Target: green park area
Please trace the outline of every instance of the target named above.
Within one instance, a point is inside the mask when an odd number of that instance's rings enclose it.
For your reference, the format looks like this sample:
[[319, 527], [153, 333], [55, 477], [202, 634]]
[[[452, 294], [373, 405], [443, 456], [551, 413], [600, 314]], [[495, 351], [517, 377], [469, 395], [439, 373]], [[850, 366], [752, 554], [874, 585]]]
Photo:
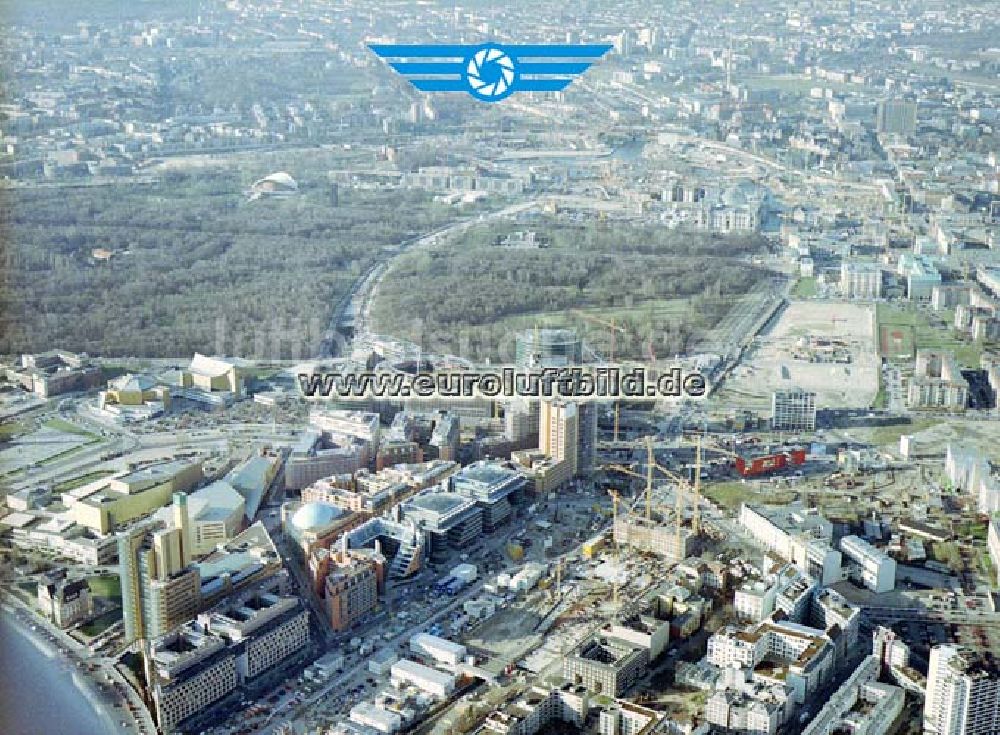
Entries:
[[977, 367], [985, 345], [955, 331], [952, 327], [953, 312], [946, 310], [935, 312], [889, 304], [878, 304], [876, 313], [877, 325], [876, 335], [880, 356], [896, 361], [910, 362], [918, 349], [932, 349], [952, 352], [962, 367]]
[[815, 277], [801, 277], [796, 283], [792, 291], [792, 296], [799, 298], [811, 298], [817, 295], [818, 291], [817, 285], [817, 281]]

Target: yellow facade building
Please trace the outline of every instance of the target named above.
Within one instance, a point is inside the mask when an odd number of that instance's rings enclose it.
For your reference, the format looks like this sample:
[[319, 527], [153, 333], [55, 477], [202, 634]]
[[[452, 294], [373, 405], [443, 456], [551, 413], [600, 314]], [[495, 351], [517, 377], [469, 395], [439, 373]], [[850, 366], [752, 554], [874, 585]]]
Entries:
[[89, 494], [74, 499], [70, 507], [71, 516], [76, 523], [103, 535], [113, 531], [117, 526], [153, 512], [169, 503], [174, 492], [186, 492], [196, 486], [203, 478], [201, 463], [196, 461], [177, 460], [157, 464], [101, 480], [88, 486]]

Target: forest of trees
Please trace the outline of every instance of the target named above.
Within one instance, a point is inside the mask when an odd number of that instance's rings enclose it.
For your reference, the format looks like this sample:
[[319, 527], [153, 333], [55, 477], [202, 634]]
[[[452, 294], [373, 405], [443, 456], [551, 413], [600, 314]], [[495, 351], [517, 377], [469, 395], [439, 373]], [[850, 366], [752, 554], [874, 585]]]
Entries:
[[732, 307], [735, 300], [755, 288], [769, 273], [748, 263], [751, 256], [767, 248], [763, 239], [755, 236], [728, 236], [674, 231], [656, 227], [574, 227], [551, 225], [538, 229], [551, 240], [551, 246], [540, 249], [513, 249], [494, 246], [496, 233], [476, 230], [433, 249], [410, 253], [396, 260], [380, 288], [373, 315], [379, 330], [418, 342], [431, 352], [446, 351], [477, 359], [509, 360], [513, 330], [538, 325], [570, 325], [583, 332], [598, 349], [608, 352], [611, 332], [573, 313], [580, 308], [599, 318], [613, 319], [623, 331], [616, 337], [618, 356], [634, 358], [683, 352], [700, 335], [717, 323]]
[[[220, 168], [187, 173], [167, 172], [158, 184], [9, 191], [5, 193], [3, 310], [0, 325], [0, 354], [61, 348], [107, 356], [186, 356], [196, 351], [268, 358], [298, 358], [314, 355], [333, 309], [355, 280], [380, 255], [381, 248], [439, 225], [450, 212], [419, 193], [392, 192], [393, 217], [386, 217], [388, 194], [341, 190], [336, 205], [323, 178], [300, 180], [301, 193], [289, 199], [247, 201], [242, 189], [267, 170], [240, 173]], [[114, 252], [110, 260], [100, 261], [91, 256], [98, 247]]]

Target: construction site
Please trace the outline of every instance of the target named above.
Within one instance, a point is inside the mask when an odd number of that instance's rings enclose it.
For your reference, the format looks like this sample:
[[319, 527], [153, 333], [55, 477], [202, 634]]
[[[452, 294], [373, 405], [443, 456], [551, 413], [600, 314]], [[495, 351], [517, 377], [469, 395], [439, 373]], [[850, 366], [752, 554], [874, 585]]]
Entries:
[[777, 389], [795, 387], [816, 393], [817, 408], [866, 408], [872, 405], [878, 390], [879, 361], [874, 338], [874, 310], [869, 306], [846, 303], [817, 303], [797, 301], [788, 304], [762, 331], [747, 349], [740, 363], [732, 372], [718, 398], [733, 406], [757, 410], [770, 408], [771, 393]]

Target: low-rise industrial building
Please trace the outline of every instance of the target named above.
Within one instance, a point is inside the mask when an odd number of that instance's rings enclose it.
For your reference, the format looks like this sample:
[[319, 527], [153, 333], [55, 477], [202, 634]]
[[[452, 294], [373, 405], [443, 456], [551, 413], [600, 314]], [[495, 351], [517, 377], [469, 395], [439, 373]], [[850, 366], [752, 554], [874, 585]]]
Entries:
[[390, 681], [397, 689], [412, 686], [430, 695], [441, 698], [447, 698], [454, 691], [456, 679], [454, 675], [443, 672], [408, 659], [404, 659], [393, 664], [390, 670]]
[[410, 649], [416, 655], [427, 658], [431, 658], [439, 663], [452, 667], [456, 666], [463, 661], [467, 653], [467, 647], [442, 638], [424, 633], [418, 633], [411, 638], [409, 643]]

